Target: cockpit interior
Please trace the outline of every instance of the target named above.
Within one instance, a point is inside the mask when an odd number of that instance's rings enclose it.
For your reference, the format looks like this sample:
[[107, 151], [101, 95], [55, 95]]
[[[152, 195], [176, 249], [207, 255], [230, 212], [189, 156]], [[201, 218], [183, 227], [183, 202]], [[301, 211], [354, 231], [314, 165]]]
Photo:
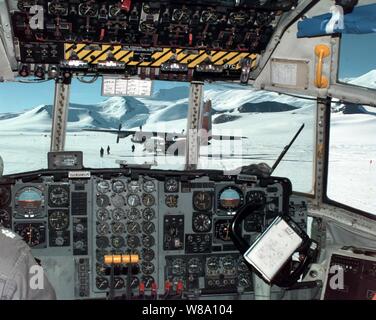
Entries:
[[33, 255], [40, 263], [60, 300], [376, 300], [376, 57], [376, 0], [160, 0], [0, 0], [0, 158], [0, 225], [19, 235], [29, 246]]

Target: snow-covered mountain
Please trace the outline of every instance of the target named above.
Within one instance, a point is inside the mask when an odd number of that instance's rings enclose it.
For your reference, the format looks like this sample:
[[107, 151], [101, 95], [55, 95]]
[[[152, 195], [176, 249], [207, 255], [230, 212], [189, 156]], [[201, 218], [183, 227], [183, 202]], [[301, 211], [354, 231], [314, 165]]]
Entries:
[[[149, 130], [154, 129], [161, 125], [172, 127], [178, 123], [182, 126], [187, 116], [189, 88], [187, 84], [177, 84], [172, 88], [159, 90], [154, 96], [145, 98], [123, 97], [113, 97], [94, 105], [71, 104], [69, 109], [68, 126], [68, 131], [79, 131], [90, 128], [117, 129], [121, 123], [124, 128], [136, 128], [142, 125]], [[249, 87], [226, 83], [218, 83], [205, 85], [205, 100], [211, 100], [213, 107], [213, 124], [233, 123], [239, 121], [250, 114], [269, 113], [288, 113], [305, 115], [311, 117], [314, 101], [306, 100], [280, 94], [256, 90]], [[0, 131], [19, 131], [46, 132], [51, 131], [52, 105], [41, 105], [32, 109], [17, 113], [0, 113]], [[362, 106], [349, 106], [341, 104], [333, 108], [333, 112], [344, 114], [351, 114], [362, 113], [375, 116], [372, 111]], [[376, 88], [376, 69], [356, 79], [348, 79], [349, 83]]]

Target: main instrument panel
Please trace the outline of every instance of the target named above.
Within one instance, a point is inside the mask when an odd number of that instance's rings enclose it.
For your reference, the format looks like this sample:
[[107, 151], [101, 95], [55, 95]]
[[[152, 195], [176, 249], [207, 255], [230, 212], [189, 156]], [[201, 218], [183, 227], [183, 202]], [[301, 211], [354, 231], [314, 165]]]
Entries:
[[[153, 170], [120, 170], [92, 171], [84, 178], [69, 179], [67, 171], [56, 174], [44, 170], [34, 175], [9, 177], [0, 187], [0, 222], [22, 236], [32, 249], [33, 253], [41, 262], [60, 299], [87, 299], [113, 297], [121, 299], [175, 299], [236, 296], [240, 299], [253, 296], [253, 274], [248, 269], [230, 237], [230, 224], [235, 213], [245, 203], [254, 202], [263, 203], [263, 208], [246, 219], [242, 229], [243, 235], [251, 243], [278, 214], [289, 213], [302, 228], [306, 228], [307, 210], [305, 201], [291, 196], [291, 184], [287, 179], [275, 178], [259, 178], [255, 176], [227, 176], [217, 171], [201, 172], [176, 172]], [[106, 264], [105, 255], [133, 255], [138, 257], [137, 263], [130, 265], [117, 264], [113, 266]]]

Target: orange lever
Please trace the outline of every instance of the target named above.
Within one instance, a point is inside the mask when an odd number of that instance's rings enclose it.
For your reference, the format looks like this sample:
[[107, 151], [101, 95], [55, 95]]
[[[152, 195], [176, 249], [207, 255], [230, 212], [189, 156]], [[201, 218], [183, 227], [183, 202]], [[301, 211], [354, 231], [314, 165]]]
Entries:
[[324, 58], [328, 57], [330, 54], [330, 50], [328, 46], [326, 45], [320, 44], [315, 47], [315, 54], [318, 58], [318, 61], [316, 66], [315, 83], [316, 87], [321, 88], [327, 88], [329, 84], [328, 78], [323, 75], [323, 70]]

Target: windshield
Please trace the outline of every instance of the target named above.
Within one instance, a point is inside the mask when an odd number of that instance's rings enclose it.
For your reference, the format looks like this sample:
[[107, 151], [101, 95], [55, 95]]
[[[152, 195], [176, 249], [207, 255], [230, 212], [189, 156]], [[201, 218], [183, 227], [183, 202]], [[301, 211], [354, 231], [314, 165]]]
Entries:
[[[185, 145], [187, 128], [189, 83], [158, 81], [153, 82], [153, 96], [140, 98], [119, 96], [115, 97], [101, 97], [101, 79], [89, 85], [75, 79], [72, 83], [68, 121], [68, 128], [65, 150], [70, 151], [84, 151], [84, 166], [92, 168], [119, 168], [119, 161], [129, 164], [152, 164], [153, 168], [176, 170], [185, 170]], [[289, 143], [303, 123], [305, 128], [276, 170], [273, 175], [291, 178], [295, 190], [308, 193], [312, 191], [313, 153], [316, 102], [263, 91], [257, 91], [249, 87], [226, 83], [217, 83], [204, 85], [204, 102], [211, 101], [211, 106], [206, 113], [207, 118], [200, 120], [200, 127], [207, 129], [213, 135], [205, 141], [201, 141], [198, 169], [217, 169], [232, 172], [242, 166], [264, 162], [272, 166], [285, 146]], [[53, 96], [53, 81], [46, 84], [36, 85], [12, 84], [12, 91], [3, 96], [2, 113], [0, 117], [1, 153], [5, 161], [5, 174], [46, 168], [50, 141], [51, 115]], [[29, 108], [26, 112], [18, 108], [18, 113], [11, 113], [4, 99], [11, 101], [19, 96], [14, 105], [28, 102]], [[22, 95], [25, 86], [34, 91], [26, 97]], [[172, 141], [166, 141], [165, 133], [172, 133]], [[146, 133], [147, 139], [143, 140], [138, 132]], [[9, 139], [15, 142], [9, 145]]]

